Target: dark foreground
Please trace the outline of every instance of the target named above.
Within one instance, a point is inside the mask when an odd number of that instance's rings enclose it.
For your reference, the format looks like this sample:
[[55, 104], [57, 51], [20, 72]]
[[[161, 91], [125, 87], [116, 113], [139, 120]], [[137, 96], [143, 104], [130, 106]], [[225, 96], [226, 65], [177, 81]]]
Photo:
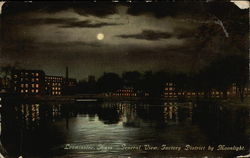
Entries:
[[97, 158], [101, 157], [106, 158], [129, 158], [152, 158], [179, 157], [183, 156], [188, 157], [199, 157], [203, 156], [214, 157], [233, 157], [239, 155], [245, 155], [249, 153], [250, 137], [250, 109], [247, 102], [244, 106], [222, 104], [217, 102], [202, 102], [197, 103], [187, 102], [183, 103], [173, 102], [150, 103], [121, 101], [117, 102], [85, 102], [70, 104], [47, 103], [27, 104], [12, 104], [4, 105], [2, 111], [2, 129], [1, 140], [11, 158], [22, 154], [24, 158], [47, 158], [51, 157], [60, 158]]

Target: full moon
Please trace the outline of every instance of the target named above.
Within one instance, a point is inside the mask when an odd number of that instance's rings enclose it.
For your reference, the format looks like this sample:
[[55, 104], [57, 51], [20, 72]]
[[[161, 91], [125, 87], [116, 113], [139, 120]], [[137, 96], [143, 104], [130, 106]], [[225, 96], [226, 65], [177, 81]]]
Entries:
[[103, 40], [104, 38], [104, 34], [102, 33], [98, 33], [97, 36], [98, 41], [99, 40]]

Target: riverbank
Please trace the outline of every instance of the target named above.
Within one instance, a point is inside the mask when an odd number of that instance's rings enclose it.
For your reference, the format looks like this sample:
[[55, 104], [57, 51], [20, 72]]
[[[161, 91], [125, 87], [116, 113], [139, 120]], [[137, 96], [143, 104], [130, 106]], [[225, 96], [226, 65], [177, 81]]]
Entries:
[[150, 102], [188, 102], [192, 101], [199, 102], [199, 101], [204, 102], [222, 102], [224, 105], [229, 106], [237, 104], [237, 105], [242, 106], [250, 106], [247, 104], [245, 104], [250, 102], [250, 98], [245, 98], [243, 102], [238, 98], [229, 98], [225, 99], [219, 98], [203, 98], [199, 97], [199, 98], [195, 97], [189, 98], [167, 98], [161, 97], [163, 98], [157, 97], [136, 97], [116, 96], [107, 96], [96, 94], [95, 95], [89, 94], [74, 95], [60, 96], [26, 96], [16, 95], [4, 94], [0, 94], [1, 99], [0, 100], [2, 102], [54, 102], [61, 102], [66, 103], [64, 102], [71, 103], [77, 102], [104, 101], [140, 101], [145, 102], [143, 101]]

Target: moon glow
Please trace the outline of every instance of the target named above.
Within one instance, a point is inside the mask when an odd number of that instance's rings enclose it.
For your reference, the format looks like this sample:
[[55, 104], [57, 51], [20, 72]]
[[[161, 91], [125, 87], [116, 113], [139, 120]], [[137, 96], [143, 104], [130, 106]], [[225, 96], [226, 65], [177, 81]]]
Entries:
[[103, 40], [104, 38], [104, 34], [102, 33], [98, 33], [97, 36], [98, 41], [99, 40]]

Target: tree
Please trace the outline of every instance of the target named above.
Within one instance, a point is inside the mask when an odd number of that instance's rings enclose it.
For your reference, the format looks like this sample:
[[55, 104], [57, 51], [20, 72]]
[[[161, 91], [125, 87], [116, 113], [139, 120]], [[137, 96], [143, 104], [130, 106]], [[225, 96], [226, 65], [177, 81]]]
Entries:
[[139, 83], [142, 77], [142, 75], [137, 71], [128, 71], [130, 72], [125, 72], [122, 74], [122, 78], [125, 86], [132, 87], [136, 89], [139, 89]]
[[120, 78], [118, 74], [114, 73], [105, 73], [98, 79], [97, 84], [98, 90], [101, 92], [110, 92], [114, 91], [123, 87], [123, 83], [121, 78]]
[[235, 83], [239, 90], [239, 94], [242, 101], [243, 101], [244, 97], [244, 88], [245, 88], [248, 81], [248, 60], [244, 56], [236, 55], [230, 55], [222, 57], [221, 57], [214, 61], [206, 68], [204, 72], [206, 77], [204, 79], [207, 84], [207, 85], [212, 86], [209, 88], [214, 88], [223, 92], [224, 96], [225, 97], [226, 97], [226, 93], [228, 89], [232, 84], [233, 83]]

